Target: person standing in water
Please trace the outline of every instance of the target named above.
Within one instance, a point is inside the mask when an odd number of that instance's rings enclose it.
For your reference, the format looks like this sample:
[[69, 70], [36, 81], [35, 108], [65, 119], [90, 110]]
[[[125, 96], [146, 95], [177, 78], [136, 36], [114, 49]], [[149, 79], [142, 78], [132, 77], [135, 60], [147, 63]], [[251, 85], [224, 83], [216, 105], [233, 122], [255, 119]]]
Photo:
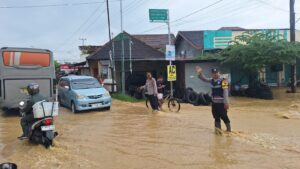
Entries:
[[148, 98], [150, 102], [151, 107], [153, 111], [154, 112], [158, 112], [159, 109], [157, 108], [159, 107], [158, 104], [158, 97], [157, 99], [158, 91], [156, 81], [152, 76], [153, 75], [149, 72], [147, 73], [147, 77], [146, 84], [144, 86], [140, 87], [140, 88], [145, 90]]
[[203, 74], [202, 69], [200, 66], [196, 66], [195, 70], [201, 80], [203, 81], [211, 84], [212, 92], [212, 113], [215, 120], [215, 130], [217, 134], [220, 134], [221, 128], [221, 119], [223, 120], [226, 126], [227, 130], [227, 132], [231, 132], [231, 129], [230, 120], [227, 114], [227, 110], [229, 109], [228, 86], [229, 86], [228, 81], [225, 79], [220, 77], [220, 73], [217, 68], [216, 70], [215, 68], [211, 70], [212, 76], [212, 78], [206, 78]]
[[163, 100], [164, 89], [165, 87], [164, 80], [162, 75], [160, 75], [157, 80], [158, 96], [157, 94], [159, 106], [160, 110], [162, 110]]

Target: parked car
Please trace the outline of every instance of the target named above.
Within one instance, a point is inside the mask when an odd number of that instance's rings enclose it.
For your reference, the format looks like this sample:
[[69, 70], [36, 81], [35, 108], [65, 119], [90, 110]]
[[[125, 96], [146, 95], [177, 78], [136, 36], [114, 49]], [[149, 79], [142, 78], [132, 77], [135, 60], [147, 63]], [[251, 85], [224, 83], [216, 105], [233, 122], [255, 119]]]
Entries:
[[61, 78], [59, 82], [58, 89], [58, 100], [61, 105], [70, 108], [75, 113], [79, 111], [95, 109], [103, 108], [107, 110], [110, 110], [111, 104], [111, 97], [109, 93], [94, 77], [86, 76], [77, 76], [71, 75], [73, 76], [66, 76]]

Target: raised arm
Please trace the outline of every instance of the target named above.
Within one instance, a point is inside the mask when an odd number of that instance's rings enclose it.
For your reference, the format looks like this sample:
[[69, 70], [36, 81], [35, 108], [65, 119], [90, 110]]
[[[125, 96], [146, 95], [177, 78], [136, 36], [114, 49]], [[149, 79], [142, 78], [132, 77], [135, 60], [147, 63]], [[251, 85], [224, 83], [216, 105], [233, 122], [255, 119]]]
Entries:
[[203, 72], [201, 67], [200, 66], [196, 66], [195, 71], [196, 69], [196, 73], [197, 73], [199, 78], [203, 81], [209, 83], [211, 82], [211, 78], [208, 78], [203, 75]]

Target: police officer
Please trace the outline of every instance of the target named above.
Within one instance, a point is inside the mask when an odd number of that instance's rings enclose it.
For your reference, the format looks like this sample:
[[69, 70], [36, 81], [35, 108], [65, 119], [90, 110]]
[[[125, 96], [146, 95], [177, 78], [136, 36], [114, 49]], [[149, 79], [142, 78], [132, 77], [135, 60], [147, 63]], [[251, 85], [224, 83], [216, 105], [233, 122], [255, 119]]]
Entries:
[[228, 81], [225, 79], [220, 77], [220, 73], [217, 68], [216, 70], [215, 68], [211, 70], [212, 76], [212, 78], [207, 78], [203, 75], [201, 66], [196, 66], [196, 71], [199, 76], [199, 78], [203, 81], [211, 84], [212, 92], [212, 113], [215, 120], [215, 126], [217, 135], [218, 134], [220, 134], [221, 128], [221, 119], [223, 120], [226, 126], [228, 132], [231, 132], [231, 127], [229, 118], [227, 114], [227, 110], [229, 109], [228, 88]]
[[34, 122], [33, 110], [32, 106], [36, 103], [40, 101], [47, 100], [43, 96], [39, 94], [39, 85], [36, 83], [29, 83], [27, 87], [28, 94], [30, 95], [30, 99], [27, 101], [26, 106], [23, 110], [25, 114], [26, 115], [22, 117], [20, 123], [22, 128], [23, 134], [19, 137], [18, 138], [22, 140], [28, 138], [29, 132], [29, 128], [30, 124]]

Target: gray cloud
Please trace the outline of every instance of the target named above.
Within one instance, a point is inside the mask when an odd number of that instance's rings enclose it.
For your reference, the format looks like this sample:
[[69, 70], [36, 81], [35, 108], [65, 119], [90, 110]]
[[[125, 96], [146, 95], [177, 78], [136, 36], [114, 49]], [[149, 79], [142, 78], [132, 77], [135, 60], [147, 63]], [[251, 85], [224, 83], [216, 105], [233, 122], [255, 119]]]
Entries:
[[[81, 43], [78, 38], [82, 37], [87, 38], [86, 44], [100, 45], [104, 44], [108, 39], [107, 20], [105, 10], [105, 4], [94, 4], [88, 5], [61, 7], [38, 8], [26, 9], [0, 9], [0, 18], [1, 22], [0, 37], [0, 46], [11, 46], [30, 47], [47, 48], [54, 51], [55, 57], [60, 60], [75, 61], [79, 59], [79, 52], [78, 47]], [[172, 23], [171, 28], [172, 32], [175, 33], [180, 30], [196, 30], [217, 29], [223, 26], [239, 26], [247, 28], [289, 28], [289, 5], [287, 0], [224, 0], [221, 3], [202, 11], [179, 22]], [[133, 34], [138, 34], [157, 26], [164, 25], [161, 23], [150, 23], [148, 20], [148, 8], [169, 8], [171, 20], [174, 20], [217, 1], [218, 0], [124, 0], [124, 30]], [[42, 1], [28, 0], [21, 1], [17, 0], [0, 0], [0, 6], [30, 5], [85, 2], [93, 2], [86, 0], [46, 0]], [[119, 2], [111, 0], [110, 4], [112, 33], [116, 34], [120, 32], [120, 21]], [[146, 33], [166, 33], [167, 29], [164, 27]], [[300, 4], [296, 3], [295, 9], [300, 12]], [[100, 10], [93, 15], [90, 15], [98, 8]], [[299, 28], [300, 22], [295, 26]], [[300, 17], [298, 13], [296, 17]]]

